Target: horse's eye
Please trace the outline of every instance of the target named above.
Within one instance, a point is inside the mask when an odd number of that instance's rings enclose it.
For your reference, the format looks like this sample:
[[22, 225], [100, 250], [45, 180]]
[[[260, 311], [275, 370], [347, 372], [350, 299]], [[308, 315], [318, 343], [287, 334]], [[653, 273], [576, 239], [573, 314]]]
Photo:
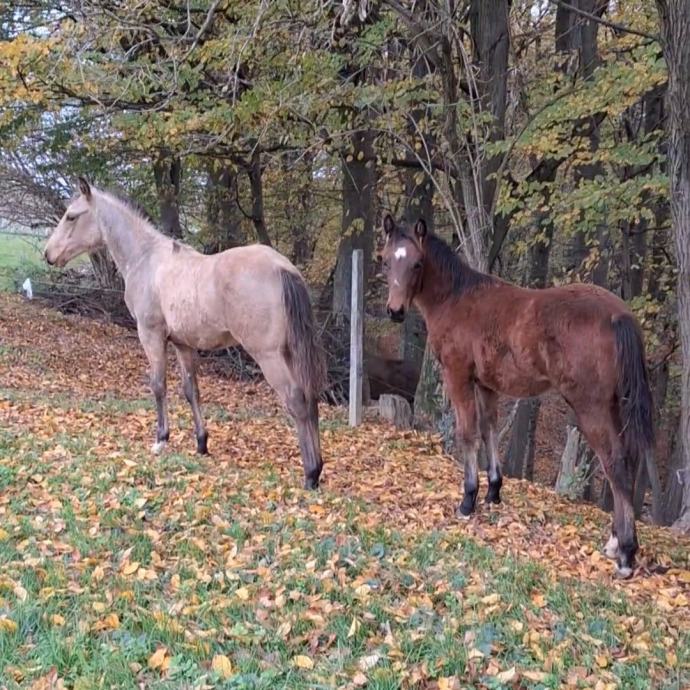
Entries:
[[390, 265], [388, 260], [384, 260], [383, 262], [383, 266], [384, 270], [388, 270]]
[[74, 214], [69, 214], [66, 216], [66, 220], [69, 222], [74, 222], [78, 217], [78, 215]]
[[414, 270], [420, 270], [422, 267], [422, 263], [421, 261], [417, 261], [413, 266]]

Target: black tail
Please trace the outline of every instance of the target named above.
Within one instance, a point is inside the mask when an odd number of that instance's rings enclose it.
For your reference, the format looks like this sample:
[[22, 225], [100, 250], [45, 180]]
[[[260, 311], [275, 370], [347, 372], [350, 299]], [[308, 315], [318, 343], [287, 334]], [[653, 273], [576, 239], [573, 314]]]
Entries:
[[300, 386], [310, 398], [316, 399], [325, 388], [327, 379], [324, 354], [320, 344], [309, 295], [305, 284], [300, 275], [286, 270], [281, 270], [283, 302], [287, 320], [287, 332], [286, 347], [291, 369]]
[[622, 429], [621, 433], [627, 461], [637, 465], [654, 446], [653, 403], [649, 384], [642, 335], [639, 327], [632, 315], [624, 315], [613, 319], [612, 326], [615, 334], [617, 349], [618, 380], [617, 393]]

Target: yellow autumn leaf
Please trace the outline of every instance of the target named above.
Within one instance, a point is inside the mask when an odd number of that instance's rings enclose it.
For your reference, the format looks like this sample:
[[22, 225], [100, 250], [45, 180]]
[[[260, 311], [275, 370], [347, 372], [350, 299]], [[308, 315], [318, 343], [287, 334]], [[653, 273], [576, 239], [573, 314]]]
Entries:
[[367, 684], [368, 680], [366, 675], [360, 671], [359, 671], [353, 676], [352, 680], [353, 684], [360, 687]]
[[496, 593], [493, 593], [482, 598], [482, 603], [487, 605], [496, 604], [500, 601], [500, 594]]
[[65, 620], [64, 617], [58, 614], [54, 614], [50, 616], [50, 621], [52, 625], [59, 627], [63, 626], [65, 624]]
[[235, 593], [238, 598], [243, 601], [244, 601], [248, 600], [250, 595], [248, 589], [245, 587], [240, 587]]
[[496, 677], [498, 681], [505, 684], [510, 683], [516, 680], [518, 676], [518, 674], [515, 667], [511, 667], [511, 668], [504, 671], [497, 673]]
[[134, 561], [135, 562], [128, 562], [123, 565], [122, 570], [123, 575], [127, 576], [134, 574], [138, 570], [140, 565], [138, 562]]
[[16, 597], [22, 602], [26, 601], [28, 594], [27, 590], [21, 585], [17, 583], [13, 590]]
[[355, 589], [355, 593], [358, 597], [365, 598], [370, 594], [371, 590], [371, 586], [365, 583], [359, 586]]
[[678, 664], [678, 660], [677, 656], [674, 651], [670, 651], [666, 653], [666, 662], [669, 666], [673, 668], [677, 666]]
[[10, 633], [16, 632], [18, 627], [16, 622], [6, 617], [0, 617], [0, 631]]
[[0, 542], [3, 542], [9, 539], [9, 533], [5, 530], [6, 529], [0, 528]]
[[361, 624], [356, 617], [353, 617], [351, 625], [348, 632], [347, 637], [350, 638], [354, 636], [358, 631], [361, 627]]
[[548, 678], [548, 674], [544, 672], [532, 670], [522, 671], [522, 676], [534, 682], [543, 682]]
[[212, 670], [222, 678], [227, 679], [231, 677], [233, 673], [232, 665], [228, 657], [222, 654], [217, 654], [213, 657], [212, 664]]
[[303, 669], [307, 669], [309, 670], [314, 668], [314, 663], [312, 659], [308, 656], [304, 655], [298, 655], [292, 658], [292, 662], [293, 666]]
[[459, 690], [460, 684], [456, 677], [443, 677], [438, 679], [438, 686], [439, 690]]
[[167, 648], [163, 647], [160, 647], [149, 657], [148, 662], [148, 666], [152, 669], [162, 669], [165, 664], [167, 653]]
[[539, 608], [543, 608], [546, 606], [546, 602], [544, 597], [543, 594], [534, 594], [531, 598], [533, 604]]
[[608, 665], [608, 659], [605, 655], [601, 654], [603, 655], [596, 655], [595, 660], [598, 666], [602, 668], [606, 668]]
[[105, 617], [103, 622], [107, 629], [114, 630], [118, 628], [120, 623], [119, 616], [115, 613], [110, 613]]

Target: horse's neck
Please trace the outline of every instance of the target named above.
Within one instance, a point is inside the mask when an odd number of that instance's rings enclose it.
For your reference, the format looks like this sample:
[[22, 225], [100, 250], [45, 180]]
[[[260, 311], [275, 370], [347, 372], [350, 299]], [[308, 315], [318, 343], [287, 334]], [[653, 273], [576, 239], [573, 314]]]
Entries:
[[432, 327], [435, 322], [434, 316], [445, 304], [447, 297], [445, 297], [436, 289], [425, 285], [421, 291], [415, 296], [414, 301], [415, 305], [419, 309], [426, 324], [429, 331]]
[[[473, 291], [468, 287], [467, 291], [455, 292], [448, 283], [448, 277], [443, 275], [432, 265], [426, 265], [422, 281], [422, 288], [413, 300], [423, 317], [430, 333], [440, 322], [434, 317], [440, 312], [446, 308], [449, 301], [460, 302], [467, 297]], [[468, 272], [474, 270], [467, 267]]]
[[140, 262], [142, 258], [150, 249], [151, 245], [155, 243], [156, 237], [154, 233], [146, 230], [141, 219], [137, 218], [135, 213], [106, 197], [100, 197], [98, 207], [98, 213], [106, 245], [125, 281], [132, 267]]

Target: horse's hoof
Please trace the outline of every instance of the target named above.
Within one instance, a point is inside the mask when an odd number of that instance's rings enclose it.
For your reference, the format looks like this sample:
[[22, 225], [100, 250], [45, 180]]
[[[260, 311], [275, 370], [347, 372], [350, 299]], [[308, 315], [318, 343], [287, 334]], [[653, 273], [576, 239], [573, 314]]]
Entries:
[[608, 558], [612, 560], [617, 560], [619, 554], [618, 541], [617, 537], [612, 535], [607, 542], [602, 551], [604, 555]]
[[207, 442], [208, 444], [208, 434], [204, 434], [203, 436], [197, 438], [197, 454], [202, 455], [209, 455], [208, 447]]
[[472, 515], [472, 511], [465, 513], [462, 505], [459, 505], [455, 512], [455, 516], [460, 519], [462, 520], [469, 521]]
[[319, 485], [319, 479], [307, 478], [304, 483], [304, 489], [309, 490], [314, 490], [318, 489]]
[[493, 496], [487, 495], [484, 500], [484, 503], [489, 506], [492, 505], [500, 505], [502, 501], [500, 497], [498, 496]]
[[615, 572], [615, 576], [617, 579], [621, 579], [625, 580], [630, 578], [633, 574], [633, 568], [626, 566], [622, 566], [618, 565]]
[[166, 445], [166, 441], [158, 441], [153, 444], [151, 448], [151, 452], [155, 455], [159, 455], [164, 449]]

